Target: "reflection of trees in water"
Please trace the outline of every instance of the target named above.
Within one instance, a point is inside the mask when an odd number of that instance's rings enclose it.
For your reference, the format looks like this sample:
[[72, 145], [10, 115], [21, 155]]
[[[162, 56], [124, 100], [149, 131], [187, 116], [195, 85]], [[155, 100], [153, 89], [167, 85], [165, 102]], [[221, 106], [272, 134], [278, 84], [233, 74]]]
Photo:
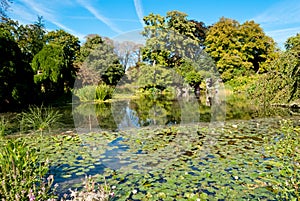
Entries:
[[73, 111], [74, 122], [75, 122], [77, 128], [81, 128], [85, 130], [92, 131], [102, 129], [113, 130], [117, 129], [117, 126], [114, 120], [113, 115], [111, 111], [111, 103], [103, 102], [102, 103], [90, 104], [87, 103], [78, 105]]
[[139, 122], [138, 122], [140, 126], [157, 125], [162, 125], [179, 124], [181, 119], [181, 112], [179, 103], [177, 101], [165, 100], [161, 100], [146, 98], [143, 98], [139, 99], [130, 101], [129, 106], [130, 109], [135, 111], [139, 119]]

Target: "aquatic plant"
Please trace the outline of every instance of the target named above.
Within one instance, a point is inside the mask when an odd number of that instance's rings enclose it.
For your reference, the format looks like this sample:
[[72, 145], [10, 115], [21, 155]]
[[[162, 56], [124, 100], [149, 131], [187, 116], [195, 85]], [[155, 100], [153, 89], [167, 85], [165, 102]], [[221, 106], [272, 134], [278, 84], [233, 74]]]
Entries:
[[281, 124], [280, 134], [274, 137], [270, 143], [270, 145], [266, 147], [266, 157], [271, 159], [264, 162], [268, 167], [274, 169], [277, 174], [268, 173], [262, 178], [268, 183], [270, 191], [276, 194], [276, 198], [280, 200], [291, 200], [293, 201], [300, 200], [300, 127], [293, 126], [293, 121], [283, 120]]
[[55, 196], [50, 192], [50, 188], [53, 182], [53, 177], [51, 174], [45, 181], [44, 177], [48, 171], [48, 163], [46, 159], [42, 161], [38, 159], [38, 154], [36, 149], [32, 147], [25, 143], [26, 140], [18, 139], [16, 140], [10, 140], [3, 142], [0, 148], [0, 167], [1, 165], [0, 174], [1, 181], [0, 188], [0, 199], [5, 200], [28, 200], [28, 196], [30, 200], [45, 200], [49, 198], [53, 198]]
[[60, 111], [55, 110], [51, 107], [46, 107], [42, 105], [40, 106], [30, 106], [28, 110], [28, 111], [23, 112], [19, 115], [20, 123], [20, 130], [24, 132], [31, 131], [40, 131], [41, 133], [46, 130], [49, 131], [57, 124], [62, 116], [63, 115], [58, 112]]
[[106, 183], [106, 182], [102, 185], [96, 183], [94, 179], [90, 176], [85, 176], [85, 179], [83, 183], [84, 186], [82, 190], [77, 191], [77, 189], [74, 190], [70, 189], [68, 190], [72, 193], [69, 196], [71, 197], [71, 200], [66, 198], [68, 195], [66, 194], [64, 195], [64, 199], [61, 200], [67, 199], [65, 201], [79, 201], [91, 200], [104, 201], [108, 201], [112, 199], [109, 199], [114, 197], [114, 192], [112, 192], [110, 188]]

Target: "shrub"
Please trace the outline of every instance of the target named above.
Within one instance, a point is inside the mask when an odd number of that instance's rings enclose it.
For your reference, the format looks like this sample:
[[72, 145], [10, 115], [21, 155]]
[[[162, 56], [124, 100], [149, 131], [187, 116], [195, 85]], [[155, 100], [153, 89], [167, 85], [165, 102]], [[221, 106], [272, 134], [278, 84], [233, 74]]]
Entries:
[[40, 107], [36, 106], [30, 106], [28, 111], [26, 112], [22, 112], [20, 115], [20, 123], [21, 131], [31, 131], [29, 130], [35, 131], [39, 131], [43, 132], [45, 130], [50, 131], [52, 127], [54, 127], [59, 121], [59, 120], [62, 116], [63, 115], [58, 113], [60, 112], [50, 107], [44, 107], [42, 104]]
[[84, 102], [98, 100], [105, 101], [103, 100], [111, 99], [113, 94], [114, 89], [111, 87], [105, 84], [101, 84], [97, 86], [93, 85], [85, 86], [82, 88], [78, 89], [74, 91], [74, 94], [79, 97], [80, 101]]
[[50, 188], [53, 182], [53, 176], [49, 176], [46, 183], [43, 178], [48, 171], [48, 165], [47, 161], [38, 162], [38, 157], [36, 149], [28, 146], [24, 140], [19, 139], [15, 140], [9, 140], [5, 142], [0, 148], [0, 164], [1, 168], [0, 173], [1, 180], [0, 189], [0, 200], [29, 200], [45, 200], [54, 196], [50, 192]]
[[276, 194], [276, 198], [280, 200], [300, 200], [300, 128], [294, 128], [291, 121], [283, 121], [281, 128], [281, 136], [276, 136], [271, 145], [266, 148], [266, 152], [272, 159], [265, 162], [268, 166], [274, 167], [278, 174], [267, 174], [264, 178], [270, 185], [271, 191]]
[[94, 101], [95, 97], [96, 86], [92, 85], [87, 85], [89, 86], [85, 86], [79, 89], [74, 90], [74, 94], [79, 97], [80, 101], [83, 102], [90, 101]]
[[90, 200], [107, 201], [111, 200], [112, 197], [114, 197], [114, 193], [111, 190], [109, 186], [105, 183], [102, 185], [96, 184], [92, 177], [91, 176], [87, 177], [87, 175], [85, 178], [84, 185], [83, 189], [79, 191], [75, 190], [74, 191], [70, 189], [71, 195], [70, 193], [71, 200], [66, 199], [67, 195], [65, 195], [65, 201], [79, 201]]
[[105, 84], [101, 84], [96, 87], [96, 97], [95, 95], [96, 100], [100, 100], [105, 101], [103, 100], [111, 99], [114, 91], [114, 88], [111, 87]]

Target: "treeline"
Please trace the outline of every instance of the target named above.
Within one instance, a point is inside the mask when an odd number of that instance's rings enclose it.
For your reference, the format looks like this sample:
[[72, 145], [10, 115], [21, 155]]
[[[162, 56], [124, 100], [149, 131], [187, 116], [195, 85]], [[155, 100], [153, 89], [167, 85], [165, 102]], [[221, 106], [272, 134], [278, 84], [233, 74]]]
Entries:
[[[172, 69], [194, 88], [195, 92], [201, 88], [201, 84], [209, 73], [218, 73], [223, 81], [236, 85], [249, 84], [250, 94], [254, 97], [269, 97], [269, 101], [288, 102], [299, 99], [299, 75], [300, 35], [288, 38], [285, 52], [279, 49], [273, 39], [266, 35], [261, 27], [253, 21], [247, 21], [242, 24], [235, 20], [222, 17], [219, 21], [208, 27], [203, 22], [188, 19], [188, 15], [178, 11], [171, 11], [164, 16], [153, 14], [144, 17], [145, 27], [141, 34], [145, 37], [146, 41], [144, 45], [128, 42], [118, 43], [96, 34], [87, 36], [85, 43], [81, 45], [78, 38], [63, 30], [47, 31], [44, 25], [42, 17], [39, 17], [35, 23], [21, 26], [17, 21], [7, 18], [2, 18], [0, 25], [0, 111], [23, 107], [30, 104], [53, 103], [59, 101], [70, 100], [74, 84], [78, 88], [91, 84], [114, 87], [123, 76], [126, 70], [130, 78], [148, 85], [144, 77], [139, 77], [140, 72], [150, 72], [153, 67], [164, 67], [161, 71]], [[162, 80], [173, 76], [165, 74]], [[260, 76], [264, 77], [265, 82], [261, 82]]]

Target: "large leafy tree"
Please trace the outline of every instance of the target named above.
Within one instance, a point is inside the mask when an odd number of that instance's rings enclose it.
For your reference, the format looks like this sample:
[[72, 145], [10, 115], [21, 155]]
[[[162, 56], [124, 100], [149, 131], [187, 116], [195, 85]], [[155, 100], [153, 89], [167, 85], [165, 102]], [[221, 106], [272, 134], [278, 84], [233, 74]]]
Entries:
[[[78, 79], [81, 79], [83, 83], [87, 80], [95, 80], [93, 77], [96, 75], [98, 79], [98, 82], [104, 82], [104, 83], [112, 86], [117, 84], [119, 80], [123, 77], [125, 71], [124, 67], [120, 64], [118, 56], [114, 52], [113, 42], [107, 38], [103, 38], [98, 35], [89, 35], [86, 42], [83, 45], [81, 49], [79, 58], [80, 66], [80, 71]], [[91, 82], [86, 84], [92, 84]]]
[[0, 107], [0, 109], [9, 109], [5, 106], [11, 106], [25, 104], [29, 102], [27, 98], [31, 96], [30, 90], [32, 90], [32, 79], [31, 75], [30, 66], [24, 63], [23, 55], [11, 32], [0, 27], [0, 79], [0, 104], [3, 108]]
[[46, 34], [45, 37], [46, 44], [54, 44], [51, 46], [55, 47], [56, 46], [60, 46], [54, 49], [57, 49], [55, 50], [62, 49], [63, 51], [64, 62], [66, 67], [61, 69], [61, 76], [63, 76], [64, 80], [63, 88], [67, 94], [69, 91], [70, 93], [70, 89], [72, 89], [76, 78], [76, 74], [78, 70], [76, 67], [75, 62], [80, 52], [80, 42], [78, 38], [67, 32], [63, 30], [58, 30], [54, 31], [51, 31]]
[[296, 101], [299, 105], [300, 95], [300, 61], [299, 57], [300, 53], [300, 34], [296, 34], [298, 35], [288, 38], [285, 44], [286, 50], [281, 52], [278, 57], [271, 63], [269, 72], [265, 75], [255, 83], [255, 89], [252, 93], [258, 100], [264, 103], [286, 103]]
[[267, 71], [267, 67], [276, 54], [276, 50], [275, 43], [272, 38], [266, 36], [261, 27], [253, 21], [248, 21], [242, 24], [235, 20], [222, 17], [219, 21], [209, 28], [204, 44], [206, 50], [216, 62], [216, 65], [224, 80], [228, 80], [236, 76], [265, 72]]
[[201, 49], [203, 38], [205, 35], [204, 33], [206, 28], [204, 24], [199, 22], [193, 21], [187, 19], [187, 14], [177, 11], [169, 11], [165, 17], [158, 14], [151, 14], [143, 18], [146, 25], [142, 33], [145, 38], [146, 36], [146, 44], [143, 50], [143, 60], [151, 64], [158, 64], [170, 67], [174, 67], [180, 65], [183, 57], [187, 57], [191, 59], [197, 54], [197, 51]]
[[165, 17], [160, 15], [151, 14], [145, 17], [144, 20], [146, 25], [142, 33], [146, 38], [146, 44], [143, 50], [143, 59], [144, 61], [153, 65], [160, 65], [169, 68], [174, 68], [178, 74], [182, 76], [187, 83], [194, 87], [195, 91], [199, 91], [199, 86], [203, 79], [203, 75], [201, 74], [199, 66], [195, 62], [199, 57], [203, 49], [203, 41], [204, 41], [207, 28], [204, 23], [187, 19], [188, 15], [182, 12], [176, 11], [169, 11]]
[[44, 98], [55, 98], [64, 93], [65, 87], [65, 83], [69, 77], [71, 77], [70, 73], [72, 73], [72, 70], [68, 69], [67, 60], [64, 52], [64, 48], [54, 43], [51, 43], [44, 46], [42, 50], [37, 54], [35, 56], [32, 62], [32, 68], [35, 73], [34, 78], [35, 83], [39, 86], [40, 92]]
[[25, 56], [24, 58], [26, 63], [30, 63], [32, 60], [35, 54], [37, 54], [43, 47], [45, 43], [45, 41], [44, 36], [46, 32], [45, 27], [43, 22], [43, 18], [39, 16], [37, 20], [34, 24], [20, 25], [19, 25], [18, 21], [15, 21], [10, 19], [6, 19], [0, 24], [0, 28], [1, 27], [11, 32], [14, 38], [22, 52]]

